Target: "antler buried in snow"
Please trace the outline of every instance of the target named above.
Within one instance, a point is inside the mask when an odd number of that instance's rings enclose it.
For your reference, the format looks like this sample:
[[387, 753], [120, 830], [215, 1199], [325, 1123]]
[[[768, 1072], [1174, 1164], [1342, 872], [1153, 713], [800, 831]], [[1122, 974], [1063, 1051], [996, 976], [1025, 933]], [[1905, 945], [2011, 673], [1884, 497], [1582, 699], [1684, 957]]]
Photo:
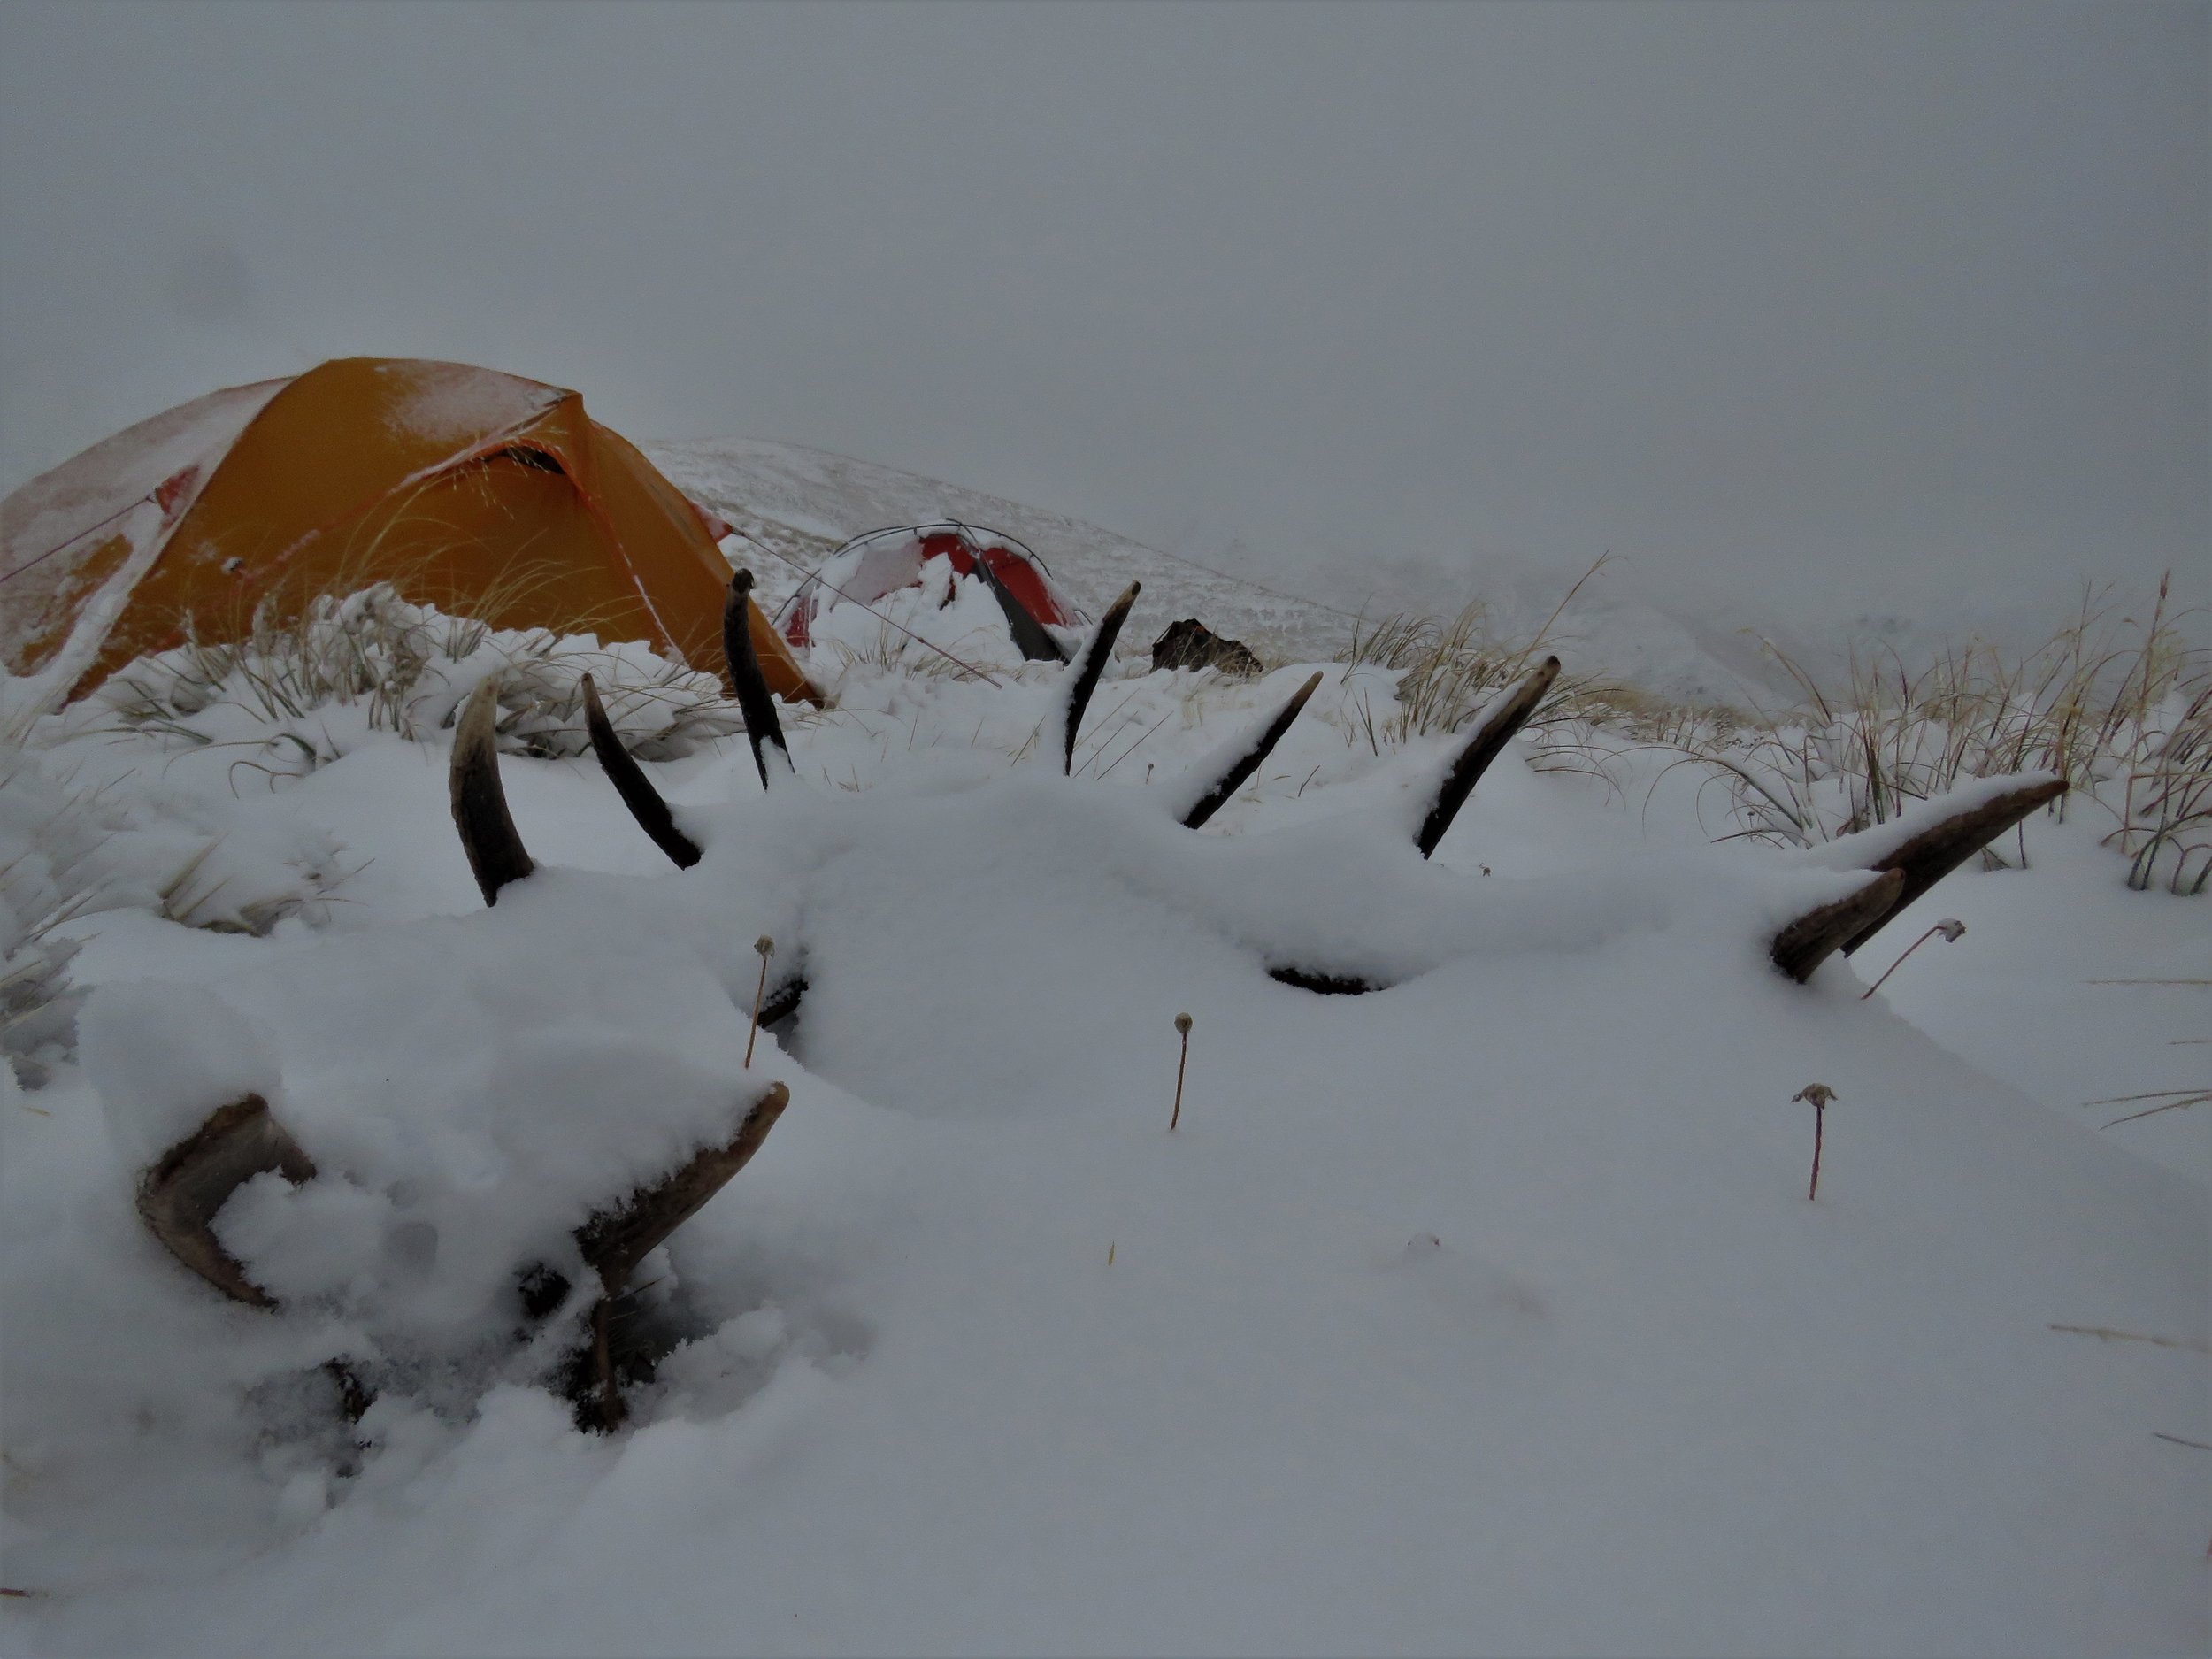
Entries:
[[1259, 733], [1251, 746], [1240, 751], [1219, 777], [1181, 817], [1183, 826], [1195, 830], [1210, 819], [1244, 785], [1283, 737], [1324, 678], [1320, 672], [1314, 672]]
[[715, 1195], [756, 1154], [789, 1102], [787, 1086], [775, 1081], [756, 1098], [730, 1141], [699, 1151], [686, 1164], [652, 1185], [634, 1190], [617, 1208], [594, 1215], [575, 1234], [585, 1262], [597, 1272], [609, 1294], [618, 1293], [639, 1262]]
[[1460, 752], [1439, 787], [1436, 798], [1415, 837], [1423, 858], [1432, 856], [1479, 780], [1512, 737], [1525, 725], [1560, 672], [1560, 659], [1550, 656], [1487, 714]]
[[1841, 947], [1847, 956], [1866, 943], [1886, 924], [1962, 862], [2041, 806], [2068, 792], [2065, 779], [2053, 777], [1999, 793], [1953, 813], [1870, 863], [1902, 873], [1901, 889], [1888, 908], [1852, 934]]
[[1824, 904], [1798, 917], [1778, 932], [1770, 947], [1770, 956], [1777, 967], [1800, 983], [1805, 983], [1820, 963], [1871, 920], [1876, 926], [1889, 913], [1907, 881], [1901, 871], [1885, 868], [1844, 898]]
[[600, 1277], [602, 1294], [592, 1310], [590, 1349], [581, 1361], [587, 1391], [578, 1402], [580, 1425], [604, 1431], [617, 1427], [627, 1415], [619, 1388], [611, 1336], [614, 1303], [626, 1290], [629, 1276], [641, 1260], [715, 1195], [756, 1154], [789, 1102], [787, 1085], [776, 1081], [756, 1098], [731, 1141], [699, 1151], [689, 1161], [653, 1185], [634, 1190], [617, 1208], [595, 1214], [574, 1235], [585, 1261]]
[[499, 775], [496, 750], [496, 677], [488, 677], [478, 684], [457, 721], [449, 777], [452, 815], [465, 852], [488, 906], [495, 903], [503, 887], [532, 873], [535, 867], [520, 840], [508, 809]]
[[1072, 680], [1064, 715], [1064, 772], [1071, 772], [1072, 753], [1082, 718], [1119, 633], [1142, 585], [1133, 580], [1109, 608], [1070, 667]]
[[595, 756], [632, 815], [660, 849], [680, 868], [688, 868], [698, 863], [702, 849], [676, 826], [669, 807], [623, 744], [605, 712], [591, 674], [586, 673], [580, 679], [586, 723]]
[[740, 567], [732, 577], [723, 614], [723, 643], [731, 680], [746, 723], [748, 734], [764, 787], [769, 787], [769, 768], [764, 746], [773, 746], [787, 772], [794, 770], [779, 718], [751, 641], [749, 596], [754, 580], [750, 571]]
[[142, 1177], [137, 1201], [139, 1213], [157, 1239], [183, 1264], [232, 1299], [263, 1308], [275, 1307], [274, 1298], [246, 1278], [242, 1266], [226, 1251], [212, 1232], [212, 1220], [238, 1187], [257, 1173], [274, 1172], [298, 1185], [316, 1176], [315, 1164], [270, 1114], [264, 1098], [250, 1094], [218, 1110], [192, 1134], [173, 1147]]

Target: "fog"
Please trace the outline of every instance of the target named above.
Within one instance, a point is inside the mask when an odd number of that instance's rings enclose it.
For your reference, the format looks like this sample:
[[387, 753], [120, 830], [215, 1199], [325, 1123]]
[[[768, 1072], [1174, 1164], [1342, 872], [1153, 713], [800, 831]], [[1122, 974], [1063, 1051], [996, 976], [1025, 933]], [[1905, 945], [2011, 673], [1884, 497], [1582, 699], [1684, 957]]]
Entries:
[[1808, 616], [2062, 602], [2084, 579], [2140, 587], [2170, 565], [2201, 594], [2212, 526], [2208, 471], [2208, 10], [2202, 4], [943, 7], [350, 5], [0, 8], [0, 488], [10, 488], [117, 428], [205, 390], [357, 353], [455, 357], [580, 388], [596, 416], [635, 437], [773, 437], [864, 457], [1072, 513], [1172, 550], [1340, 597], [1410, 564], [1454, 603], [1494, 568], [1576, 572], [1605, 550], [1640, 581]]

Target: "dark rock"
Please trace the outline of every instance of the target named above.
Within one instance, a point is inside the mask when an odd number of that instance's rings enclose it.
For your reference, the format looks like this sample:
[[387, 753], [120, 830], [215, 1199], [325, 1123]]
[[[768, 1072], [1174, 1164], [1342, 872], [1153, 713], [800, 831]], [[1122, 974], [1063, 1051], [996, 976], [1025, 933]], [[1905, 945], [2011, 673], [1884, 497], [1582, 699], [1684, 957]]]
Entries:
[[1244, 643], [1217, 635], [1194, 618], [1185, 618], [1171, 625], [1152, 646], [1153, 670], [1215, 667], [1232, 676], [1256, 677], [1265, 672], [1258, 657]]

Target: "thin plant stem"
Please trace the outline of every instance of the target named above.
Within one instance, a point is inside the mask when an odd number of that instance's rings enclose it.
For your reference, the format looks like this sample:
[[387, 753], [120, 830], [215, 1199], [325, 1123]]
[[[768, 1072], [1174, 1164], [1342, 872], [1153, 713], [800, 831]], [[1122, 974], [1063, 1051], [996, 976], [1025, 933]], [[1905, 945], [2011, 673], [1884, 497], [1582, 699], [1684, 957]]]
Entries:
[[761, 964], [751, 1016], [751, 1022], [743, 1064], [743, 1069], [749, 1069], [759, 1027], [759, 1017], [764, 1000], [766, 972], [773, 949], [772, 940], [764, 933], [756, 942], [756, 949], [761, 959]]
[[1910, 955], [1930, 938], [1956, 925], [1947, 918], [1932, 926], [1903, 951], [1875, 982], [1863, 992], [1860, 1000], [1869, 999]]
[[1175, 1023], [1179, 1034], [1181, 1045], [1173, 1107], [1171, 1119], [1170, 1133], [1175, 1132], [1179, 1124], [1179, 1115], [1187, 1063], [1188, 1040], [1192, 1022], [1189, 1014], [1179, 1014]]

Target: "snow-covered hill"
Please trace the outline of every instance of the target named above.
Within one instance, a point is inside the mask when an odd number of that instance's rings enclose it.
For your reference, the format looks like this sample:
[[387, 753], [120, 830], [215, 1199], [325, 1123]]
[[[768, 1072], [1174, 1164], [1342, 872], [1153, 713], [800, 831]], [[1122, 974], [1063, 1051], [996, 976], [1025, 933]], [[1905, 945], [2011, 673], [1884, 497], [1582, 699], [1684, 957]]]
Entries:
[[[850, 663], [833, 710], [786, 710], [795, 775], [767, 792], [741, 738], [645, 765], [703, 857], [672, 870], [586, 757], [503, 760], [511, 814], [539, 867], [485, 907], [452, 829], [442, 715], [489, 665], [472, 656], [421, 680], [418, 741], [381, 728], [362, 702], [265, 718], [227, 701], [131, 729], [84, 708], [7, 757], [0, 887], [18, 910], [93, 895], [35, 938], [9, 910], [4, 938], [90, 991], [81, 1056], [48, 1045], [42, 1086], [0, 1071], [0, 1640], [18, 1653], [2201, 1652], [2212, 1434], [2206, 1187], [2097, 1131], [2081, 1099], [2162, 1084], [2212, 976], [2198, 902], [2129, 891], [2086, 816], [2028, 825], [2032, 869], [1954, 874], [1860, 955], [1792, 984], [1764, 955], [1778, 921], [1855, 880], [1701, 824], [1693, 775], [1630, 749], [1608, 786], [1515, 743], [1425, 864], [1409, 836], [1448, 757], [1442, 736], [1390, 740], [1394, 676], [1333, 663], [1279, 749], [1201, 832], [1164, 804], [1302, 681], [1329, 614], [1046, 514], [777, 445], [658, 446], [678, 481], [759, 541], [806, 565], [849, 532], [950, 512], [1021, 534], [1094, 611], [1133, 576], [1146, 581], [1130, 642], [1187, 613], [1294, 660], [1256, 682], [1114, 664], [1059, 776], [1064, 670], [994, 655], [995, 684], [912, 663]], [[572, 1230], [772, 1079], [792, 1101], [757, 1157], [641, 1269], [632, 1311], [678, 1340], [615, 1434], [586, 1434], [547, 1382], [561, 1317], [526, 1311], [520, 1270], [572, 1250]], [[217, 1231], [281, 1306], [228, 1302], [163, 1252], [133, 1210], [140, 1172], [182, 1125], [244, 1088], [264, 1094], [318, 1172], [242, 1187]], [[761, 935], [809, 981], [799, 1015], [744, 1063]], [[1374, 995], [1321, 996], [1268, 977], [1282, 963], [1391, 980]], [[1946, 915], [1968, 926], [1861, 997], [1903, 945]], [[1817, 1200], [1807, 1198], [1814, 1081], [1833, 1088]], [[378, 1394], [355, 1423], [324, 1365], [337, 1359]], [[1179, 1127], [1171, 1133], [1183, 1011], [1194, 1018]]]
[[[764, 595], [774, 605], [843, 540], [882, 526], [950, 518], [1003, 529], [1030, 544], [1085, 608], [1095, 614], [1129, 580], [1141, 580], [1179, 616], [1194, 615], [1218, 632], [1245, 640], [1273, 663], [1327, 659], [1342, 652], [1356, 619], [1404, 611], [1449, 616], [1471, 601], [1484, 603], [1499, 638], [1526, 638], [1547, 624], [1573, 582], [1577, 572], [1449, 548], [1363, 547], [1286, 579], [1264, 549], [1234, 547], [1208, 565], [1063, 515], [873, 463], [791, 444], [743, 440], [651, 442], [641, 446], [680, 488], [749, 537]], [[2065, 618], [1994, 595], [1971, 614], [1920, 617], [1870, 608], [1849, 618], [1791, 618], [1760, 610], [1756, 595], [1654, 583], [1630, 557], [1609, 559], [1553, 625], [1553, 637], [1571, 651], [1578, 672], [1601, 675], [1672, 703], [1779, 710], [1795, 705], [1803, 693], [1775, 651], [1827, 682], [1842, 678], [1851, 653], [1920, 664], [1971, 637], [2017, 652], [2039, 645]], [[2180, 626], [2203, 646], [2212, 613], [2191, 611]]]

